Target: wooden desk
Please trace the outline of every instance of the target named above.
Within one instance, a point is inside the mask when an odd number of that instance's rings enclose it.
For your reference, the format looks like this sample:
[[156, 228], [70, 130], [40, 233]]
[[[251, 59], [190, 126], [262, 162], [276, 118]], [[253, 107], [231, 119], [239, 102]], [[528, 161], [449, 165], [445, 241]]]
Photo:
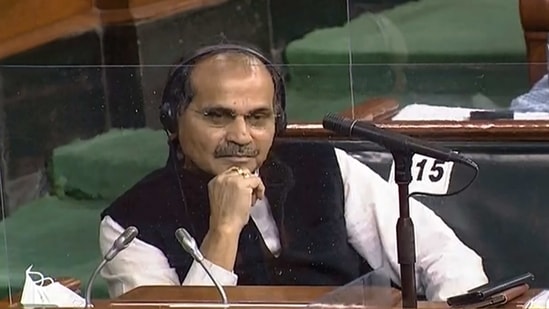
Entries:
[[[302, 303], [306, 303], [319, 298], [337, 288], [336, 287], [324, 286], [226, 286], [225, 290], [229, 301], [242, 302], [253, 302], [262, 301], [267, 302]], [[113, 300], [117, 302], [202, 302], [206, 301], [213, 302], [218, 302], [220, 297], [216, 289], [209, 286], [141, 286], [130, 291]]]
[[[134, 289], [109, 303], [111, 307], [123, 308], [136, 306], [178, 308], [223, 308], [219, 301], [220, 297], [214, 287], [145, 286]], [[230, 308], [303, 308], [324, 296], [338, 287], [314, 286], [238, 286], [236, 287], [226, 287], [226, 291], [229, 302], [234, 304]], [[532, 289], [520, 297], [500, 308], [521, 308], [527, 301], [538, 293], [539, 289]], [[450, 308], [445, 302], [418, 301], [418, 308]], [[400, 291], [390, 288], [392, 308], [401, 308]], [[355, 308], [359, 306], [345, 306], [334, 304], [323, 304], [321, 308]], [[309, 308], [320, 308], [320, 306], [309, 306]], [[364, 293], [361, 287], [357, 292]]]
[[[144, 286], [135, 289], [113, 300], [93, 300], [94, 309], [122, 309], [155, 308], [169, 309], [182, 308], [225, 308], [219, 301], [219, 296], [214, 287]], [[298, 308], [320, 308], [320, 306], [306, 306], [328, 293], [333, 291], [336, 287], [280, 286], [238, 286], [236, 287], [226, 287], [227, 296], [231, 304], [227, 308], [277, 308], [281, 309]], [[521, 308], [527, 300], [535, 295], [540, 291], [534, 289], [506, 305], [502, 308]], [[420, 301], [417, 308], [448, 308], [445, 302], [434, 302]], [[390, 289], [395, 297], [393, 308], [401, 308], [400, 293], [394, 289]], [[7, 300], [0, 300], [0, 309], [14, 308], [21, 307], [17, 304], [10, 306]], [[333, 304], [324, 304], [321, 308], [356, 308], [360, 306], [345, 306]]]
[[[320, 303], [322, 298], [338, 288], [331, 286], [233, 286], [225, 288], [231, 308], [331, 308], [334, 304], [329, 303]], [[111, 301], [109, 307], [122, 307], [122, 308], [139, 306], [150, 307], [183, 308], [221, 308], [225, 307], [220, 303], [220, 297], [215, 287], [195, 286], [141, 286]], [[371, 288], [365, 291], [359, 286], [350, 288], [344, 292], [351, 298], [339, 297], [346, 299], [357, 299], [377, 297], [381, 297], [388, 307], [400, 306], [400, 291], [392, 288]], [[337, 307], [351, 308], [360, 306], [355, 306], [339, 304]], [[317, 303], [319, 305], [308, 305]]]

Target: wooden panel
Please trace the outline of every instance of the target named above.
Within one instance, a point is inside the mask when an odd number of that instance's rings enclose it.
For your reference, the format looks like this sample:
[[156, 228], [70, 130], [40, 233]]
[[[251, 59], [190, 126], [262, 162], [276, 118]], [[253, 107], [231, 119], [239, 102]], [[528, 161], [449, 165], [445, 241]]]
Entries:
[[[499, 121], [395, 121], [379, 122], [375, 124], [379, 127], [415, 137], [432, 140], [473, 141], [549, 141], [549, 121], [532, 121], [510, 120], [503, 120]], [[322, 124], [289, 124], [287, 129], [282, 137], [300, 138], [345, 139], [349, 137], [341, 137], [329, 131], [323, 129]]]
[[101, 17], [103, 25], [115, 24], [162, 18], [175, 14], [191, 10], [205, 8], [221, 4], [229, 0], [117, 0], [113, 2], [110, 0], [97, 0], [96, 6], [101, 9]]
[[95, 4], [93, 0], [0, 0], [0, 54], [0, 59], [4, 58], [61, 38], [82, 33], [88, 31], [93, 31], [110, 24], [131, 23], [152, 19], [161, 18], [188, 10], [203, 8], [220, 4], [228, 0], [96, 0]]
[[388, 97], [383, 98], [373, 98], [366, 101], [355, 106], [347, 109], [337, 114], [343, 117], [348, 118], [362, 120], [377, 121], [381, 121], [388, 120], [392, 117], [397, 114], [400, 105], [396, 99]]
[[0, 48], [0, 59], [22, 52], [58, 39], [81, 33], [95, 29], [99, 29], [100, 25], [100, 20], [97, 15], [91, 12], [88, 12], [74, 16], [34, 30], [18, 35], [3, 42], [0, 42], [2, 48]]
[[[131, 7], [142, 6], [142, 5], [146, 5], [154, 3], [159, 2], [158, 0], [128, 0], [130, 3]], [[186, 2], [184, 1], [179, 1], [182, 2]]]
[[171, 14], [200, 8], [204, 8], [221, 4], [229, 0], [129, 0], [132, 11], [134, 18], [150, 18], [161, 13], [165, 14], [171, 12]]
[[521, 22], [524, 29], [528, 31], [549, 31], [549, 0], [520, 0], [520, 7]]
[[527, 51], [528, 67], [529, 81], [532, 86], [544, 76], [548, 72], [547, 57], [547, 50], [548, 38], [549, 32], [525, 32], [526, 47]]
[[520, 6], [520, 11], [521, 23], [524, 31], [527, 51], [527, 56], [529, 64], [529, 80], [532, 85], [540, 79], [548, 72], [547, 61], [547, 49], [549, 30], [549, 0], [521, 0], [519, 4]]
[[2, 0], [0, 3], [0, 42], [26, 32], [42, 28], [56, 22], [82, 13], [91, 10], [92, 6], [92, 0]]
[[[228, 286], [223, 288], [225, 288], [229, 301], [247, 302], [256, 301], [286, 303], [290, 302], [299, 303], [314, 301], [329, 292], [335, 289], [335, 287], [325, 286]], [[120, 296], [116, 301], [124, 302], [128, 302], [174, 301], [184, 302], [187, 301], [219, 301], [219, 296], [218, 292], [214, 287], [208, 286], [140, 286]]]
[[123, 9], [127, 9], [129, 6], [129, 0], [95, 0], [95, 5], [98, 9], [103, 10]]

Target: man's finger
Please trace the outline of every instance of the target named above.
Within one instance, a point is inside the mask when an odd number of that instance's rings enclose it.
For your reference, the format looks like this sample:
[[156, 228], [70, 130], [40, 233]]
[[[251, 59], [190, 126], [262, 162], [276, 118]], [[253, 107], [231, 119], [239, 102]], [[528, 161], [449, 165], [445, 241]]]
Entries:
[[251, 177], [246, 179], [247, 183], [247, 185], [251, 188], [253, 193], [257, 198], [261, 200], [264, 198], [265, 194], [265, 187], [260, 177], [253, 175]]
[[262, 181], [260, 180], [259, 186], [254, 190], [254, 192], [256, 195], [258, 199], [263, 200], [263, 199], [265, 195], [265, 187]]

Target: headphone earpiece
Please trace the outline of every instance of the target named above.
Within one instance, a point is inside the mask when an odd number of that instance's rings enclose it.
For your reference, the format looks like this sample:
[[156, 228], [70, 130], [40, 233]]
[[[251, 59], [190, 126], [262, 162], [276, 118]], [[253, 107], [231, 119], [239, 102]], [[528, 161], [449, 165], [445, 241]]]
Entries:
[[275, 133], [277, 136], [281, 134], [285, 131], [287, 125], [285, 113], [284, 112], [279, 115], [278, 116], [276, 123]]
[[189, 74], [186, 70], [191, 66], [199, 59], [213, 53], [221, 53], [229, 51], [236, 51], [251, 55], [257, 58], [267, 66], [275, 84], [276, 98], [277, 104], [280, 108], [275, 108], [276, 115], [275, 134], [279, 135], [286, 129], [287, 123], [287, 119], [285, 110], [286, 102], [286, 97], [284, 81], [280, 73], [274, 67], [271, 61], [269, 60], [259, 52], [251, 48], [237, 45], [225, 44], [227, 45], [217, 45], [206, 47], [198, 51], [191, 57], [179, 63], [174, 71], [170, 75], [164, 89], [162, 100], [160, 107], [160, 121], [164, 129], [170, 134], [178, 133], [178, 109], [179, 105], [177, 98], [171, 97], [172, 85], [177, 81], [179, 88], [185, 84]]
[[[277, 113], [276, 117], [275, 128], [275, 135], [279, 135], [283, 133], [285, 130], [287, 126], [287, 119], [285, 109], [285, 90], [283, 84], [281, 84], [277, 100], [279, 100], [280, 108], [281, 110]], [[283, 80], [280, 80], [280, 83], [283, 83]]]
[[173, 112], [172, 106], [176, 105], [177, 104], [172, 104], [168, 101], [164, 102], [163, 101], [160, 107], [160, 121], [165, 131], [169, 134], [173, 134], [177, 132], [177, 115], [174, 110]]

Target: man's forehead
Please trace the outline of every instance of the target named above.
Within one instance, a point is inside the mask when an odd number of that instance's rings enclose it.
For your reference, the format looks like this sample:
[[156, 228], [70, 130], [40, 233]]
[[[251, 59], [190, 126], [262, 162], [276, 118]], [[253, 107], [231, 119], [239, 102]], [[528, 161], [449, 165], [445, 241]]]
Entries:
[[260, 112], [273, 111], [274, 107], [271, 101], [254, 101], [256, 102], [249, 101], [239, 102], [241, 103], [221, 100], [215, 101], [198, 101], [193, 102], [197, 108], [204, 110], [217, 110], [230, 112], [237, 113], [247, 113]]
[[221, 74], [228, 71], [246, 71], [248, 72], [267, 69], [266, 68], [264, 63], [254, 56], [240, 53], [229, 52], [219, 54], [209, 55], [197, 61], [194, 65], [191, 75], [195, 75], [203, 73], [210, 74]]
[[225, 51], [227, 52], [222, 52], [211, 55], [208, 55], [196, 62], [197, 65], [201, 63], [208, 63], [226, 65], [226, 64], [249, 65], [259, 65], [263, 64], [262, 61], [255, 56], [241, 52], [233, 51]]
[[194, 90], [194, 98], [192, 104], [201, 109], [208, 108], [215, 108], [231, 110], [237, 113], [249, 113], [259, 109], [267, 110], [273, 110], [273, 101], [275, 94], [274, 85], [271, 74], [263, 63], [253, 56], [243, 54], [231, 53], [224, 53], [210, 56], [209, 56], [196, 64], [191, 75], [191, 86]]

